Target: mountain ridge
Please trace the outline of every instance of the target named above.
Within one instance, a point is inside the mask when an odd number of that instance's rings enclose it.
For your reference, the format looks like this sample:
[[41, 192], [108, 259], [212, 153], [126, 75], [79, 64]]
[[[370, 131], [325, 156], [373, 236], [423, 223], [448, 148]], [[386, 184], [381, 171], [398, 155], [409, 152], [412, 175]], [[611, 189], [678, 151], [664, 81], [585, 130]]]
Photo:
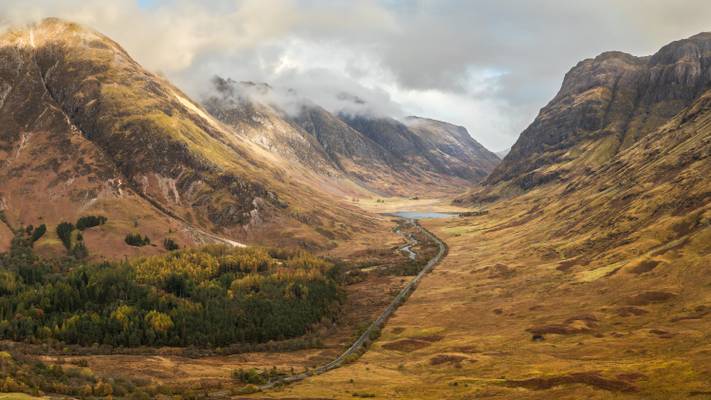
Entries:
[[[303, 156], [307, 160], [329, 166], [320, 172], [352, 179], [377, 193], [411, 195], [413, 188], [425, 193], [434, 186], [451, 191], [481, 181], [499, 160], [470, 136], [465, 128], [429, 119], [420, 119], [419, 125], [410, 120], [412, 126], [389, 117], [361, 114], [331, 113], [313, 102], [296, 98], [289, 111], [269, 100], [270, 85], [262, 83], [258, 98], [249, 96], [256, 84], [215, 77], [214, 81], [218, 93], [209, 97], [203, 101], [209, 111], [223, 122], [239, 131], [248, 132], [252, 140], [266, 147]], [[299, 148], [298, 141], [311, 143], [308, 151]], [[273, 129], [273, 124], [282, 123], [283, 129]], [[452, 147], [452, 142], [464, 150], [457, 152]], [[278, 139], [289, 134], [294, 140]]]
[[525, 129], [504, 160], [484, 182], [489, 186], [506, 183], [524, 190], [553, 180], [564, 179], [572, 173], [580, 173], [581, 168], [596, 168], [647, 134], [660, 126], [693, 102], [711, 82], [711, 74], [707, 67], [711, 61], [711, 34], [704, 33], [664, 45], [654, 56], [638, 57], [614, 50], [580, 62], [566, 74], [559, 92], [541, 111], [532, 124]]

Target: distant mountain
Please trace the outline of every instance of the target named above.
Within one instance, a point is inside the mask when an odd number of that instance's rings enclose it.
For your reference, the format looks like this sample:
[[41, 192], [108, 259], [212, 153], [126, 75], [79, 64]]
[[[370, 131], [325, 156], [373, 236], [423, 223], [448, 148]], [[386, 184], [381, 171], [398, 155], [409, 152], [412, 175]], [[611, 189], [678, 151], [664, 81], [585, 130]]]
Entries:
[[428, 154], [434, 155], [436, 159], [444, 161], [445, 170], [449, 174], [478, 182], [487, 176], [499, 162], [498, 157], [475, 140], [472, 137], [465, 127], [431, 119], [410, 116], [405, 121], [406, 126], [426, 143]]
[[502, 159], [510, 152], [511, 148], [507, 148], [507, 149], [495, 152], [496, 155], [501, 159]]
[[[253, 142], [270, 151], [285, 155], [314, 173], [331, 178], [331, 184], [346, 192], [348, 187], [359, 186], [377, 193], [407, 195], [429, 192], [433, 190], [455, 192], [481, 181], [498, 163], [498, 158], [474, 140], [464, 128], [438, 121], [411, 117], [403, 123], [391, 118], [362, 115], [334, 115], [311, 101], [300, 101], [295, 110], [287, 111], [269, 101], [269, 97], [253, 96], [257, 84], [216, 78], [217, 93], [203, 102], [209, 112], [227, 125], [251, 138]], [[262, 83], [259, 87], [264, 93], [272, 89]]]
[[390, 153], [397, 160], [416, 175], [431, 174], [458, 178], [473, 182], [479, 182], [489, 173], [498, 162], [498, 158], [474, 140], [464, 128], [444, 122], [416, 117], [408, 117], [403, 123], [392, 118], [342, 114], [338, 116], [352, 128], [361, 133]]
[[502, 185], [525, 190], [548, 182], [566, 180], [581, 174], [585, 174], [615, 159], [619, 153], [629, 148], [687, 108], [705, 92], [711, 82], [711, 33], [704, 33], [671, 43], [650, 57], [637, 57], [619, 52], [610, 52], [582, 61], [567, 73], [559, 92], [520, 136], [507, 157], [486, 180], [487, 185]]
[[[414, 194], [408, 189], [403, 188], [406, 184], [416, 179], [403, 169], [398, 159], [392, 154], [360, 132], [355, 130], [339, 118], [319, 106], [311, 104], [302, 106], [298, 114], [288, 118], [320, 144], [330, 160], [348, 177], [363, 186], [380, 193], [399, 194]], [[412, 186], [420, 186], [419, 182]]]

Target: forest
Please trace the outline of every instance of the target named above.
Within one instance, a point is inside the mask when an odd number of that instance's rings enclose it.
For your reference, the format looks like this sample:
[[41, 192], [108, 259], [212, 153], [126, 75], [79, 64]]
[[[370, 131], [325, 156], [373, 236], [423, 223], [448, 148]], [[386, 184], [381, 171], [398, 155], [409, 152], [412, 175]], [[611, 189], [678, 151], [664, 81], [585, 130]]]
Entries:
[[236, 248], [214, 245], [193, 249], [178, 250], [163, 255], [118, 262], [91, 263], [69, 255], [61, 260], [43, 260], [32, 252], [32, 234], [22, 230], [14, 239], [10, 250], [0, 256], [0, 338], [17, 341], [72, 344], [84, 346], [105, 345], [125, 347], [146, 346], [189, 346], [209, 347], [240, 343], [259, 343], [296, 337], [307, 333], [313, 325], [329, 318], [334, 319], [344, 295], [339, 286], [340, 268], [333, 263], [305, 252], [252, 247]]

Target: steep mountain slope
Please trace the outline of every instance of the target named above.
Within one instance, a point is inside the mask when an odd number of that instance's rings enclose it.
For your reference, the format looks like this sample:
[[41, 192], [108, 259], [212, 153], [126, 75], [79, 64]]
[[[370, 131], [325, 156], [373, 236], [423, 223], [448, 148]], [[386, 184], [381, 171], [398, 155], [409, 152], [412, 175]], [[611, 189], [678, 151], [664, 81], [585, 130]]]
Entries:
[[[291, 118], [293, 122], [318, 141], [332, 162], [354, 180], [376, 192], [382, 192], [408, 194], [407, 190], [400, 189], [408, 182], [413, 183], [414, 178], [399, 164], [395, 156], [359, 132], [353, 129], [337, 117], [316, 104], [302, 105], [298, 114]], [[412, 186], [420, 186], [418, 181]]]
[[428, 179], [437, 180], [436, 176], [444, 175], [472, 182], [478, 182], [489, 173], [498, 162], [497, 157], [471, 138], [465, 128], [452, 125], [444, 122], [410, 116], [404, 123], [391, 118], [341, 114], [340, 118], [353, 128], [392, 154], [398, 162], [418, 175]]
[[533, 123], [525, 130], [504, 160], [485, 181], [489, 185], [506, 183], [523, 190], [554, 180], [564, 179], [602, 165], [683, 110], [702, 94], [711, 81], [711, 73], [708, 68], [711, 57], [711, 34], [703, 33], [693, 37], [668, 44], [651, 57], [636, 57], [620, 52], [609, 52], [592, 59], [582, 61], [566, 74], [561, 90], [551, 102], [543, 108]]
[[[302, 180], [308, 180], [311, 184], [338, 196], [368, 196], [372, 194], [367, 187], [363, 186], [362, 175], [346, 167], [347, 160], [335, 157], [331, 145], [348, 146], [354, 138], [347, 135], [351, 132], [338, 132], [340, 136], [334, 138], [333, 143], [321, 143], [322, 137], [316, 136], [306, 131], [286, 112], [265, 99], [272, 90], [268, 85], [249, 82], [241, 82], [215, 77], [213, 81], [215, 88], [214, 94], [202, 101], [206, 109], [213, 116], [263, 150], [289, 162], [288, 172]], [[375, 175], [379, 172], [389, 173], [389, 167], [374, 163], [370, 169], [363, 165], [363, 174]], [[382, 181], [371, 179], [377, 188], [381, 188]], [[319, 109], [314, 105], [313, 110]]]
[[409, 129], [420, 137], [428, 145], [428, 152], [445, 161], [445, 167], [448, 172], [453, 175], [478, 182], [487, 176], [496, 166], [500, 161], [496, 155], [474, 140], [465, 128], [444, 122], [435, 120], [411, 116], [404, 120]]
[[268, 85], [215, 78], [216, 93], [203, 102], [207, 110], [217, 118], [268, 151], [283, 155], [303, 167], [305, 172], [337, 179], [330, 186], [356, 185], [377, 193], [407, 195], [430, 192], [434, 190], [454, 192], [482, 180], [498, 162], [497, 158], [470, 137], [466, 129], [441, 122], [413, 117], [407, 120], [407, 125], [392, 119], [367, 116], [335, 116], [313, 102], [299, 101], [287, 112], [268, 100], [271, 89]]
[[470, 136], [466, 129], [443, 122], [415, 117], [410, 117], [403, 123], [391, 118], [362, 115], [355, 116], [343, 114], [336, 116], [317, 106], [309, 105], [302, 107], [294, 121], [318, 139], [332, 159], [352, 176], [370, 187], [400, 194], [415, 194], [430, 193], [434, 191], [455, 192], [480, 181], [492, 170], [499, 160]]
[[427, 145], [424, 140], [413, 132], [404, 124], [394, 119], [385, 117], [377, 118], [361, 115], [341, 115], [342, 119], [354, 129], [360, 132], [389, 152], [397, 157], [399, 162], [409, 164], [412, 169], [429, 170], [433, 172], [443, 172], [447, 169], [443, 162], [428, 151]]
[[271, 89], [268, 85], [249, 82], [237, 82], [216, 77], [212, 80], [216, 90], [215, 94], [202, 102], [209, 113], [257, 145], [268, 151], [297, 164], [302, 164], [313, 172], [324, 175], [336, 175], [338, 172], [317, 141], [309, 135], [305, 135], [284, 118], [284, 113], [265, 102], [253, 101], [242, 91], [256, 91], [266, 95]]
[[[106, 212], [114, 225], [116, 238], [135, 228], [161, 237], [174, 230], [185, 231], [183, 240], [193, 240], [198, 228], [245, 240], [276, 237], [270, 233], [277, 229], [282, 233], [276, 240], [296, 240], [324, 245], [337, 236], [328, 231], [337, 227], [341, 235], [349, 235], [344, 222], [354, 226], [368, 223], [367, 217], [328, 198], [327, 194], [289, 177], [287, 160], [275, 156], [218, 122], [168, 82], [144, 70], [117, 44], [100, 34], [75, 24], [49, 18], [38, 25], [6, 33], [0, 41], [0, 119], [2, 123], [0, 134], [0, 196], [5, 214], [11, 225], [45, 222], [52, 224], [89, 212]], [[119, 240], [114, 240], [107, 252], [126, 250]]]

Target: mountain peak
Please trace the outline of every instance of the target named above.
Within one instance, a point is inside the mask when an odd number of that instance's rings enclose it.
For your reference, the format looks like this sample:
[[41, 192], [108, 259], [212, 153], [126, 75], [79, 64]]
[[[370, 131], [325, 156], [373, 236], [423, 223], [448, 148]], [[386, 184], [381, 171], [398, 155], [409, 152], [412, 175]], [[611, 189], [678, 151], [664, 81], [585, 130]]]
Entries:
[[124, 49], [117, 43], [108, 37], [84, 25], [54, 17], [49, 17], [35, 23], [11, 28], [0, 36], [0, 46], [5, 46], [34, 49], [44, 47], [51, 44], [60, 44], [77, 49], [85, 49], [84, 56], [92, 57], [99, 53], [103, 56], [103, 62], [112, 59], [106, 55], [111, 54], [131, 63], [135, 63]]
[[43, 19], [39, 22], [23, 26], [17, 26], [12, 28], [0, 36], [0, 43], [4, 45], [16, 45], [20, 47], [36, 47], [41, 45], [50, 40], [67, 40], [71, 38], [76, 37], [99, 39], [102, 35], [90, 29], [76, 23], [52, 17]]

